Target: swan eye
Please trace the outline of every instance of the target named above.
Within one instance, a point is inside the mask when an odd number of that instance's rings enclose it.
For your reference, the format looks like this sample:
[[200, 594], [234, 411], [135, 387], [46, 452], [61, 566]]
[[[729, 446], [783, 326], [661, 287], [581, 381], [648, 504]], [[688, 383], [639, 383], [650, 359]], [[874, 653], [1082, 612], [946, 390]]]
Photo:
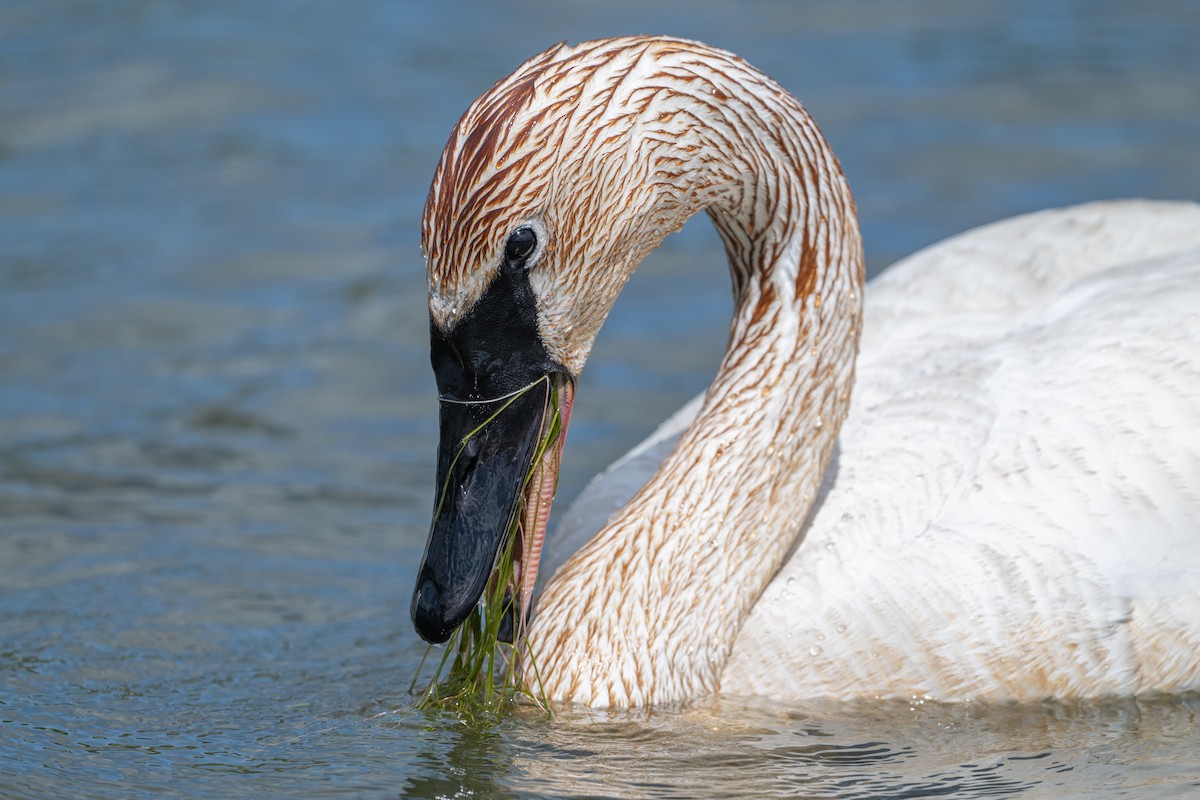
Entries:
[[505, 246], [505, 257], [508, 263], [514, 266], [523, 264], [533, 253], [537, 244], [537, 235], [531, 227], [525, 226], [517, 229], [510, 236]]

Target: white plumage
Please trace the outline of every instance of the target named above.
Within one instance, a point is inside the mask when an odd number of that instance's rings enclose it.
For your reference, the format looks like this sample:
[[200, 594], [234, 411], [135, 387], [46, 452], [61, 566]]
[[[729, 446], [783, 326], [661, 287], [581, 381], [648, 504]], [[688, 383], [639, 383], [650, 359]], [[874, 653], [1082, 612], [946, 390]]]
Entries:
[[[928, 695], [943, 699], [1017, 699], [1200, 689], [1200, 205], [1125, 200], [1026, 215], [960, 235], [893, 265], [868, 286], [854, 400], [801, 543], [749, 613], [720, 682], [723, 693], [761, 693], [781, 699]], [[700, 408], [697, 397], [639, 446], [592, 481], [566, 515], [546, 550], [547, 574], [596, 531], [653, 473]]]

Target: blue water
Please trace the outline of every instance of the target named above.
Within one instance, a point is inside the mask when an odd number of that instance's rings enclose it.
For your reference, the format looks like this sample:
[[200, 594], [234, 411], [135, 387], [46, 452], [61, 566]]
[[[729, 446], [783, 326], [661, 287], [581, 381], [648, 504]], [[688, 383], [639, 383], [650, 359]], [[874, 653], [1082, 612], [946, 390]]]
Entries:
[[[688, 36], [731, 48], [778, 79], [806, 103], [837, 150], [857, 196], [871, 269], [973, 225], [1048, 206], [1117, 196], [1200, 199], [1200, 5], [1171, 2], [851, 2], [485, 3], [57, 2], [10, 0], [0, 6], [0, 797], [458, 796], [1187, 797], [1200, 794], [1196, 698], [1005, 708], [893, 704], [784, 708], [752, 701], [710, 700], [692, 709], [611, 716], [564, 709], [550, 722], [532, 714], [475, 724], [415, 711], [407, 688], [424, 650], [406, 615], [432, 501], [435, 408], [417, 228], [428, 180], [450, 126], [473, 97], [527, 56], [558, 40], [652, 31]], [[702, 219], [669, 240], [623, 294], [580, 384], [560, 490], [565, 499], [709, 380], [724, 342], [730, 302], [718, 241]]]

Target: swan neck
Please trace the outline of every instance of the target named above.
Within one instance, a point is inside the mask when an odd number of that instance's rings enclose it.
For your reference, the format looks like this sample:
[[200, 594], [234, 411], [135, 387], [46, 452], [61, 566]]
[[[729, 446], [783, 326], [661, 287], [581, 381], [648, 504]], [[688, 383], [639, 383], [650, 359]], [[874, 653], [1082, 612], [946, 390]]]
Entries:
[[853, 201], [840, 167], [822, 136], [797, 102], [772, 84], [766, 93], [769, 109], [741, 109], [734, 116], [759, 120], [761, 129], [719, 132], [726, 149], [696, 154], [710, 175], [694, 174], [693, 193], [678, 200], [685, 210], [700, 196], [724, 241], [736, 301], [729, 346], [696, 419], [647, 485], [549, 582], [532, 632], [541, 675], [551, 696], [596, 705], [616, 706], [680, 702], [714, 692], [743, 621], [793, 546], [816, 493], [848, 407], [860, 325], [863, 282], [862, 250]]

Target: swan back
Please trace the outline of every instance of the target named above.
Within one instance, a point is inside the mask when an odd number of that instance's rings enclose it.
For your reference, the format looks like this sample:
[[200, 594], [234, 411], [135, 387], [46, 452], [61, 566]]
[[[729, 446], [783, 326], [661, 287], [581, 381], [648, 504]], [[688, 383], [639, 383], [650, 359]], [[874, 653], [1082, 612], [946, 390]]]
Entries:
[[801, 545], [761, 598], [738, 640], [723, 686], [790, 696], [933, 696], [945, 699], [1029, 699], [1176, 690], [1200, 686], [1200, 222], [1200, 206], [1135, 201], [1101, 203], [1021, 217], [964, 234], [913, 256], [882, 275], [869, 289], [854, 405], [840, 436], [839, 451]]
[[[1027, 699], [1194, 689], [1200, 686], [1200, 309], [1200, 205], [1118, 200], [1033, 214], [978, 228], [915, 254], [886, 271], [869, 286], [855, 399], [801, 542], [755, 606], [739, 635], [722, 681], [722, 691], [782, 697], [937, 697], [941, 699]], [[568, 510], [547, 550], [551, 565], [586, 541], [652, 474], [696, 415], [699, 397], [590, 483]]]

